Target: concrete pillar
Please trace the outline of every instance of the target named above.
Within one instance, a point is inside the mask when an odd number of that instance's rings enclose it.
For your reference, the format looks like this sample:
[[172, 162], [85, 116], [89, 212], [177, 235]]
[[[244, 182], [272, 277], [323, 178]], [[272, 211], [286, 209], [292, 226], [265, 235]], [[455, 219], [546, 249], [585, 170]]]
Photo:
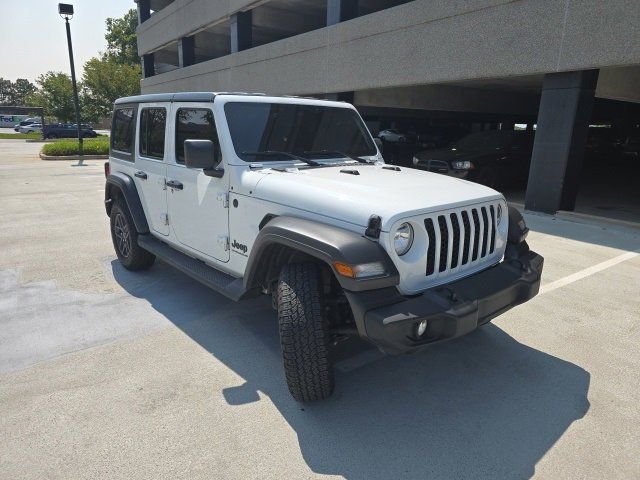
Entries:
[[138, 23], [141, 24], [150, 18], [151, 14], [150, 7], [150, 0], [137, 0]]
[[195, 40], [193, 35], [188, 37], [183, 37], [178, 40], [178, 52], [179, 66], [180, 68], [189, 66], [195, 64]]
[[231, 53], [235, 53], [252, 47], [252, 18], [251, 11], [246, 12], [239, 12], [232, 15], [231, 14], [230, 21]]
[[327, 26], [334, 25], [341, 22], [358, 17], [358, 0], [327, 0]]
[[144, 54], [141, 58], [143, 78], [147, 78], [155, 75], [154, 58], [154, 53]]
[[594, 99], [594, 95], [598, 77], [598, 70], [581, 71], [546, 74], [544, 78], [533, 151], [525, 202], [525, 209], [553, 214], [559, 210], [574, 210], [580, 174]]

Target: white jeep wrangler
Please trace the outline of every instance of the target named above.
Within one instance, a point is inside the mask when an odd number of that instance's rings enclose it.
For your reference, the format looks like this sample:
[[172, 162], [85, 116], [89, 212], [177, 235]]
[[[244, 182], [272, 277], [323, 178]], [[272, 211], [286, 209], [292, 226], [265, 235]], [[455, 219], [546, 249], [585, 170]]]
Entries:
[[385, 165], [379, 150], [354, 106], [345, 103], [303, 98], [240, 94], [192, 93], [145, 95], [118, 99], [114, 106], [109, 163], [105, 164], [106, 184], [105, 202], [115, 249], [120, 262], [131, 271], [149, 268], [157, 257], [234, 301], [263, 293], [271, 295], [277, 312], [286, 379], [292, 396], [302, 402], [329, 397], [335, 386], [330, 354], [332, 344], [345, 336], [358, 335], [388, 353], [397, 354], [466, 334], [512, 307], [532, 298], [538, 292], [544, 259], [529, 249], [524, 239], [528, 231], [518, 211], [508, 207], [502, 194], [481, 185], [424, 171]]

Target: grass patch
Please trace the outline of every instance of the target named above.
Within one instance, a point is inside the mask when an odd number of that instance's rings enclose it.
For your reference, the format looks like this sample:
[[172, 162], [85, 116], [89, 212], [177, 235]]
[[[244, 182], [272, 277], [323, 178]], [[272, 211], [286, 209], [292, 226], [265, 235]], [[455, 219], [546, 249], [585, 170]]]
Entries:
[[[51, 156], [65, 156], [78, 155], [79, 143], [77, 139], [67, 139], [45, 144], [42, 149], [43, 154]], [[88, 139], [83, 139], [84, 155], [108, 155], [109, 151], [109, 137], [98, 138]]]
[[41, 133], [37, 132], [33, 132], [31, 133], [24, 134], [20, 133], [11, 134], [7, 133], [0, 133], [0, 139], [39, 139], [42, 137]]

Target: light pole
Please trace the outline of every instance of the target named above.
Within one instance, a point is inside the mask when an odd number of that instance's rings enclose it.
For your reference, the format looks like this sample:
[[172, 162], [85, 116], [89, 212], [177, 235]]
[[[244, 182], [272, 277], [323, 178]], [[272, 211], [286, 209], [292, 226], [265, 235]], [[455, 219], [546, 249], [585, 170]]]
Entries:
[[70, 26], [69, 20], [73, 17], [74, 11], [73, 5], [69, 4], [59, 3], [58, 8], [60, 16], [65, 19], [67, 40], [70, 63], [74, 100], [76, 122], [79, 145], [79, 160], [78, 165], [83, 166], [83, 139], [80, 118], [80, 111], [78, 93], [75, 72]]

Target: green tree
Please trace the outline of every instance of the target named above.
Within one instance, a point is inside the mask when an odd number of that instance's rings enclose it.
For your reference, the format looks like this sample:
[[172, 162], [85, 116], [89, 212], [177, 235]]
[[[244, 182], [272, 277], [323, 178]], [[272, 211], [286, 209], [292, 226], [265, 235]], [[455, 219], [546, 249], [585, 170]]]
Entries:
[[103, 59], [93, 58], [85, 63], [82, 80], [83, 116], [84, 120], [98, 121], [110, 115], [115, 100], [120, 97], [135, 95], [139, 94], [141, 69], [139, 65], [132, 65], [120, 63], [106, 55]]
[[138, 24], [136, 9], [130, 9], [122, 18], [107, 18], [106, 23], [106, 31], [105, 38], [107, 42], [107, 51], [105, 56], [115, 60], [116, 62], [131, 65], [138, 65], [140, 62], [137, 51], [137, 45], [136, 28]]
[[14, 82], [0, 78], [0, 105], [11, 106], [20, 106], [25, 105], [26, 96], [36, 91], [36, 87], [32, 83], [25, 79], [18, 79]]
[[71, 77], [61, 72], [54, 72], [50, 71], [39, 76], [36, 82], [39, 86], [38, 90], [27, 95], [26, 102], [29, 106], [36, 106], [43, 107], [45, 115], [55, 117], [64, 122], [75, 121], [75, 111], [73, 99], [73, 91]]
[[10, 102], [13, 90], [13, 85], [11, 81], [0, 77], [0, 105], [11, 105]]
[[29, 80], [25, 79], [18, 78], [13, 84], [12, 100], [12, 104], [17, 106], [24, 105], [27, 97], [36, 91], [36, 87]]

